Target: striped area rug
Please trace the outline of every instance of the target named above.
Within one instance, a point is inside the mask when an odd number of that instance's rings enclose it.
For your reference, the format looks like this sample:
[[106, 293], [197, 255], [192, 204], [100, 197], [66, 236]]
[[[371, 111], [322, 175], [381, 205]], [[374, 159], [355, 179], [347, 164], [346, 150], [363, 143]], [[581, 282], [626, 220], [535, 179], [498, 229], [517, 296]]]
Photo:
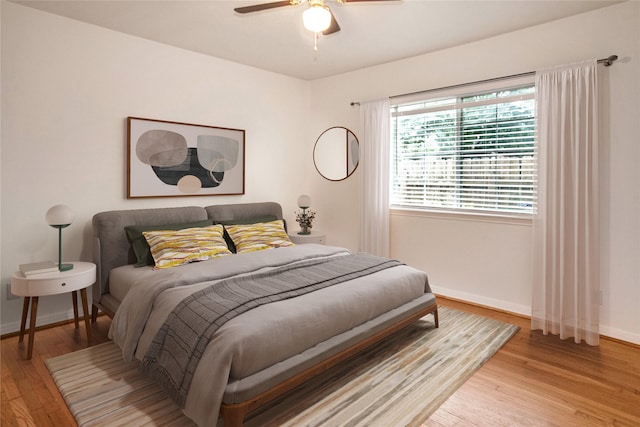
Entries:
[[[439, 307], [440, 328], [433, 329], [433, 317], [429, 315], [392, 336], [381, 344], [339, 365], [250, 415], [245, 421], [246, 427], [269, 426], [419, 426], [461, 385], [488, 359], [517, 332], [518, 327], [487, 318], [454, 310], [446, 307]], [[188, 426], [193, 425], [158, 387], [139, 373], [136, 362], [124, 363], [116, 346], [110, 342], [46, 360], [46, 364], [79, 426], [140, 426]]]

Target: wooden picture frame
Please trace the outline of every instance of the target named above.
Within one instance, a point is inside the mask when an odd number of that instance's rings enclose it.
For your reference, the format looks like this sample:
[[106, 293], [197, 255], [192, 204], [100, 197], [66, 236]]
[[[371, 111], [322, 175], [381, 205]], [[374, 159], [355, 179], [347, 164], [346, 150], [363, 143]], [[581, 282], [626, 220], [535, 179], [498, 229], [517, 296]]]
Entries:
[[222, 195], [244, 195], [245, 169], [245, 130], [133, 117], [127, 117], [128, 170], [127, 177], [127, 198], [172, 197]]

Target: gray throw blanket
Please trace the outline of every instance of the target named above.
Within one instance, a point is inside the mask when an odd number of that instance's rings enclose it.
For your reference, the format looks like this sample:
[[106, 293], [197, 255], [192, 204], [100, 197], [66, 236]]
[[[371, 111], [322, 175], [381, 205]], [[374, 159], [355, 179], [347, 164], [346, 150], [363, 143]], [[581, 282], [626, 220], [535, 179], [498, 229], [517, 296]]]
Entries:
[[144, 358], [141, 368], [163, 387], [176, 403], [184, 407], [190, 384], [199, 361], [215, 332], [225, 323], [237, 315], [261, 305], [291, 298], [402, 264], [398, 261], [362, 254], [352, 254], [328, 259], [307, 261], [255, 274], [223, 280], [193, 293], [178, 304], [167, 318], [155, 337]]

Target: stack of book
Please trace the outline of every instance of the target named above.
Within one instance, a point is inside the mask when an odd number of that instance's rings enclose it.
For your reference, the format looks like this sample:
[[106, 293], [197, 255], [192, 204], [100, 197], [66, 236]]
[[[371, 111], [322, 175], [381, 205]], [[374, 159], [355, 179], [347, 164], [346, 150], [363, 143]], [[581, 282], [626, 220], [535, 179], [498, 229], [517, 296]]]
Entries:
[[29, 277], [36, 276], [42, 274], [51, 273], [59, 271], [57, 264], [51, 261], [41, 261], [43, 262], [38, 262], [23, 264], [19, 265], [19, 270], [23, 273], [25, 277]]

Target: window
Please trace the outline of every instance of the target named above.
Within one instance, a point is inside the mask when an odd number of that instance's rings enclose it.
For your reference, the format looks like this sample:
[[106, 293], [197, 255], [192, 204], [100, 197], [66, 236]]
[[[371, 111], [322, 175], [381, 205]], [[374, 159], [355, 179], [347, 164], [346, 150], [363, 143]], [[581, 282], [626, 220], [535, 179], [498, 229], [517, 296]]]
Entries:
[[391, 205], [397, 207], [476, 211], [499, 214], [532, 214], [535, 210], [536, 171], [535, 104], [535, 86], [529, 83], [525, 86], [505, 89], [494, 89], [472, 94], [426, 99], [395, 105], [391, 107]]

